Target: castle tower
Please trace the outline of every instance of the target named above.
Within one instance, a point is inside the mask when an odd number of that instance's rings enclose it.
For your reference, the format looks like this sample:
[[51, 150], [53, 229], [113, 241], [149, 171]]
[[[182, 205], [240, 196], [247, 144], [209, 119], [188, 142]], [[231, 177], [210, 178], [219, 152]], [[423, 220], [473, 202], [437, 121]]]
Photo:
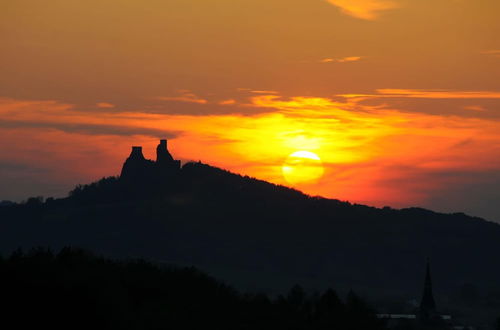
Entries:
[[142, 179], [147, 170], [150, 165], [150, 161], [146, 160], [142, 152], [142, 146], [133, 146], [130, 154], [123, 165], [120, 177], [126, 180], [137, 180]]
[[166, 177], [172, 176], [177, 174], [180, 169], [180, 165], [181, 165], [179, 160], [175, 160], [169, 152], [167, 146], [167, 139], [162, 139], [156, 149], [157, 155], [156, 165], [159, 175]]
[[156, 162], [160, 165], [169, 163], [174, 161], [173, 157], [172, 156], [169, 152], [167, 146], [167, 141], [166, 139], [162, 139], [161, 141], [160, 139], [160, 144], [158, 145], [156, 150], [157, 158]]
[[430, 272], [430, 263], [428, 259], [427, 261], [425, 280], [422, 298], [420, 305], [420, 319], [422, 323], [426, 323], [430, 321], [435, 318], [437, 314], [435, 301], [433, 296], [431, 275]]
[[130, 155], [128, 159], [134, 159], [141, 160], [145, 159], [142, 152], [142, 146], [132, 146], [132, 150]]

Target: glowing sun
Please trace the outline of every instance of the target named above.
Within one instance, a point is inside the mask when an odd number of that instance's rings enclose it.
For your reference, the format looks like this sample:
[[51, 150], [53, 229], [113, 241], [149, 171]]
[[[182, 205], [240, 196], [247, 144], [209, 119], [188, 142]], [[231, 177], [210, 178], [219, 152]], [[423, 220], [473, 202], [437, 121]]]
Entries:
[[297, 184], [314, 183], [324, 175], [324, 168], [320, 158], [315, 153], [307, 151], [298, 151], [289, 155], [282, 166], [282, 172], [284, 177], [287, 182], [293, 185]]

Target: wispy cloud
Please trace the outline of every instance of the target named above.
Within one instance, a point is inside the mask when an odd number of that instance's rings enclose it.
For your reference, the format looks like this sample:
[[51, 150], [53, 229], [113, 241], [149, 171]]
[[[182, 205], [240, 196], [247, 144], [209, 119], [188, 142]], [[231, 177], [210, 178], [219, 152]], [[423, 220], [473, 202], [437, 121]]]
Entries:
[[348, 15], [361, 19], [370, 20], [374, 20], [378, 18], [381, 12], [397, 8], [399, 7], [399, 4], [394, 1], [390, 0], [326, 0], [331, 4], [340, 8], [342, 12]]
[[487, 110], [482, 106], [478, 105], [469, 105], [462, 107], [466, 110], [470, 110], [472, 111], [483, 112]]
[[39, 129], [50, 129], [72, 134], [99, 135], [133, 136], [138, 135], [149, 136], [159, 138], [172, 138], [176, 136], [176, 132], [166, 130], [129, 125], [114, 125], [96, 124], [74, 123], [65, 123], [46, 121], [45, 122], [37, 121], [15, 120], [16, 121], [0, 120], [0, 129], [14, 129], [18, 128]]
[[494, 91], [464, 91], [442, 90], [429, 90], [407, 89], [379, 89], [376, 91], [380, 94], [387, 96], [402, 97], [440, 99], [495, 99], [500, 98], [500, 92]]
[[500, 57], [500, 50], [485, 50], [487, 51], [482, 51], [481, 54], [486, 55], [492, 56], [495, 57]]
[[204, 104], [209, 104], [208, 100], [199, 97], [195, 94], [188, 90], [179, 90], [179, 95], [175, 96], [163, 96], [157, 97], [158, 100], [167, 101], [185, 102], [189, 103]]
[[350, 57], [336, 58], [325, 58], [321, 60], [320, 59], [320, 63], [338, 63], [353, 62], [361, 60], [363, 58], [360, 56], [348, 56]]
[[232, 99], [226, 99], [228, 100], [223, 100], [218, 102], [219, 105], [234, 105], [238, 102], [236, 100]]
[[114, 108], [115, 106], [114, 104], [106, 102], [100, 102], [95, 105], [99, 108]]
[[164, 129], [157, 127], [145, 126], [144, 120], [155, 119], [155, 115], [127, 113], [101, 113], [97, 115], [91, 112], [76, 111], [72, 105], [60, 103], [56, 101], [20, 101], [12, 99], [0, 99], [0, 129], [33, 129], [52, 130], [59, 131], [71, 134], [98, 135], [133, 136], [140, 135], [154, 137], [175, 137], [177, 132]]
[[278, 92], [277, 91], [269, 90], [250, 90], [251, 93], [258, 94], [278, 94]]
[[376, 89], [377, 94], [348, 94], [338, 95], [348, 98], [413, 98], [436, 99], [500, 99], [500, 92], [496, 91], [466, 91], [444, 90], [431, 90], [409, 89]]

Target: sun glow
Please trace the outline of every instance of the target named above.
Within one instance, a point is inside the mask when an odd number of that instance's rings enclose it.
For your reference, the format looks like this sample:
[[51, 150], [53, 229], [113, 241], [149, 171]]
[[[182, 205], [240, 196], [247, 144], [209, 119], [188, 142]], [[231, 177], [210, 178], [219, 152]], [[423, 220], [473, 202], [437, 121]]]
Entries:
[[293, 185], [307, 183], [315, 183], [324, 175], [324, 169], [321, 160], [315, 153], [308, 151], [297, 151], [288, 156], [282, 166], [282, 172], [284, 177], [287, 182]]
[[[277, 95], [252, 96], [247, 102], [224, 106], [237, 110], [243, 107], [262, 111], [251, 116], [236, 113], [205, 116], [111, 111], [103, 108], [97, 113], [76, 109], [73, 105], [52, 101], [28, 101], [0, 98], [0, 115], [3, 126], [0, 135], [1, 146], [8, 157], [33, 157], [26, 160], [30, 164], [36, 163], [45, 168], [54, 168], [56, 173], [51, 179], [74, 184], [75, 177], [81, 182], [88, 182], [106, 173], [119, 173], [119, 168], [131, 145], [143, 145], [146, 158], [155, 159], [154, 151], [158, 138], [172, 139], [171, 152], [182, 161], [199, 160], [238, 173], [283, 185], [293, 186], [309, 194], [343, 199], [380, 206], [391, 204], [396, 206], [425, 201], [430, 192], [460, 180], [445, 178], [436, 181], [435, 174], [452, 169], [459, 169], [473, 173], [497, 171], [500, 124], [497, 120], [434, 115], [399, 111], [358, 104], [358, 100], [350, 98], [344, 104], [328, 98], [294, 97], [288, 98]], [[13, 135], [18, 136], [16, 145], [7, 143]], [[103, 159], [101, 167], [94, 166], [95, 158]], [[48, 153], [52, 157], [39, 157]], [[33, 146], [32, 140], [37, 140], [37, 145]]]

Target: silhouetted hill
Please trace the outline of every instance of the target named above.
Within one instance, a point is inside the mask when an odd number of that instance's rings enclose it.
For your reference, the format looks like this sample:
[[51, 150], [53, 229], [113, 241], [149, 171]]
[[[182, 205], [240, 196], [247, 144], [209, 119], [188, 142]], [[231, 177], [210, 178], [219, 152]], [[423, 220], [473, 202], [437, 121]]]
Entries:
[[467, 282], [488, 290], [499, 286], [500, 265], [497, 261], [500, 248], [500, 225], [462, 214], [442, 214], [418, 208], [397, 210], [389, 208], [381, 209], [307, 195], [295, 190], [235, 174], [200, 163], [185, 164], [175, 178], [129, 182], [113, 177], [75, 188], [68, 198], [41, 200], [34, 197], [23, 204], [0, 206], [0, 247], [5, 253], [19, 247], [50, 246], [56, 249], [68, 245], [77, 246], [113, 257], [145, 257], [162, 262], [196, 266], [245, 289], [274, 292], [286, 289], [298, 282], [306, 287], [323, 289], [330, 286], [341, 289], [353, 288], [366, 292], [411, 292], [418, 300], [421, 289], [426, 257], [432, 258], [436, 292], [458, 288]]

